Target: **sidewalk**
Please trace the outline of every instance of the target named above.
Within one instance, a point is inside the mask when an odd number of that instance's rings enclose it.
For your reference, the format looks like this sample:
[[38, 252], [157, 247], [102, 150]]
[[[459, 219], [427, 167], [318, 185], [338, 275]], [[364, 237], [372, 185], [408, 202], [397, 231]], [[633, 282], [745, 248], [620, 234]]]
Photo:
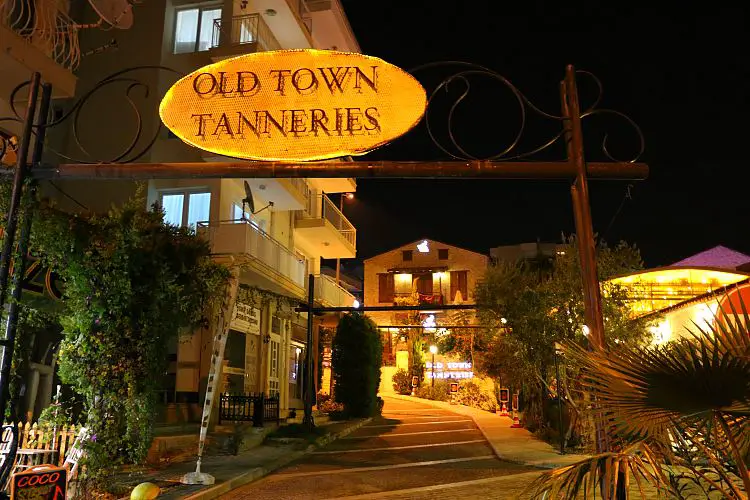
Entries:
[[[287, 444], [262, 444], [237, 455], [214, 455], [204, 457], [201, 466], [201, 471], [215, 476], [215, 484], [209, 486], [180, 484], [180, 480], [185, 473], [195, 471], [196, 465], [195, 461], [172, 464], [163, 469], [128, 474], [120, 483], [133, 487], [143, 482], [152, 482], [162, 489], [159, 499], [169, 500], [173, 499], [204, 500], [214, 499], [234, 489], [259, 479], [320, 447], [348, 434], [369, 422], [370, 418], [352, 421], [332, 422], [324, 426], [327, 433], [315, 440], [313, 444], [306, 445], [298, 442]], [[129, 498], [129, 494], [122, 498]]]
[[511, 428], [512, 418], [502, 416], [478, 409], [461, 405], [453, 405], [449, 403], [396, 394], [380, 395], [384, 399], [397, 399], [422, 403], [469, 417], [473, 420], [491, 446], [495, 454], [501, 459], [516, 463], [551, 469], [568, 465], [587, 458], [585, 455], [570, 454], [562, 455], [549, 444], [538, 439], [525, 429], [521, 428]]

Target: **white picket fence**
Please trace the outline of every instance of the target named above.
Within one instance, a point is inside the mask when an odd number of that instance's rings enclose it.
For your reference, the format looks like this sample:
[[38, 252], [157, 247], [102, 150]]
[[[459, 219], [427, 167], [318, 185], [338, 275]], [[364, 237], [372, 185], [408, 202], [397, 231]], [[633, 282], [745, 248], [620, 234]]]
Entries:
[[41, 426], [37, 423], [19, 422], [16, 425], [18, 432], [18, 449], [45, 450], [57, 450], [55, 454], [57, 465], [62, 466], [64, 462], [67, 453], [73, 445], [81, 429], [80, 425], [70, 425], [55, 429], [45, 426]]

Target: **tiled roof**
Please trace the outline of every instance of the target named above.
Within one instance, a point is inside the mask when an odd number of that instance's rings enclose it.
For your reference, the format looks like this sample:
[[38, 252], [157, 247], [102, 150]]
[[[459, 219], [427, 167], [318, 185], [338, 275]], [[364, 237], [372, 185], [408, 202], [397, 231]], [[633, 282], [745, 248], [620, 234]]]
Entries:
[[750, 256], [720, 245], [704, 251], [682, 260], [671, 265], [671, 266], [700, 267], [710, 267], [735, 270], [743, 264], [750, 262]]

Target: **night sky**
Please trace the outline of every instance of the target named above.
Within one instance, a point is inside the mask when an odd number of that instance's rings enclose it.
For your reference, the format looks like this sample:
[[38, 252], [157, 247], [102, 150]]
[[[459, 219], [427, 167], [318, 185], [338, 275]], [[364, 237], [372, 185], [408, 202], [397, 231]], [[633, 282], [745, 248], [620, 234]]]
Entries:
[[[594, 229], [610, 243], [625, 240], [638, 245], [648, 266], [665, 265], [719, 244], [750, 253], [746, 204], [750, 165], [745, 154], [748, 137], [748, 97], [750, 70], [747, 9], [722, 9], [704, 4], [700, 12], [684, 3], [667, 15], [651, 9], [612, 9], [584, 2], [577, 9], [567, 2], [509, 4], [505, 2], [468, 2], [383, 0], [376, 2], [341, 0], [363, 51], [406, 69], [434, 61], [458, 60], [485, 65], [505, 76], [535, 104], [549, 113], [559, 114], [558, 86], [567, 63], [595, 73], [605, 86], [602, 106], [624, 112], [640, 125], [647, 142], [642, 160], [650, 165], [650, 179], [632, 185], [632, 199], [625, 199], [627, 183], [607, 181], [591, 182]], [[533, 241], [559, 241], [561, 233], [574, 232], [568, 183], [538, 181], [360, 180], [355, 200], [345, 205], [345, 212], [358, 229], [358, 256], [363, 259], [424, 236], [484, 253], [494, 246]], [[480, 157], [504, 149], [518, 129], [518, 106], [505, 88], [477, 80], [461, 113], [457, 132], [466, 148]], [[619, 122], [594, 118], [584, 122], [587, 159], [603, 161], [600, 145], [602, 133], [609, 132], [613, 153], [623, 157], [637, 150], [636, 136]], [[388, 146], [367, 155], [367, 159], [410, 160], [449, 160], [429, 141], [423, 124]], [[527, 145], [542, 143], [555, 134], [555, 123], [531, 117], [523, 139]], [[430, 71], [417, 74], [429, 92], [440, 79], [441, 73]], [[579, 82], [582, 103], [591, 102], [594, 87]], [[562, 145], [537, 159], [563, 159]], [[438, 104], [433, 123], [439, 128], [440, 120]]]

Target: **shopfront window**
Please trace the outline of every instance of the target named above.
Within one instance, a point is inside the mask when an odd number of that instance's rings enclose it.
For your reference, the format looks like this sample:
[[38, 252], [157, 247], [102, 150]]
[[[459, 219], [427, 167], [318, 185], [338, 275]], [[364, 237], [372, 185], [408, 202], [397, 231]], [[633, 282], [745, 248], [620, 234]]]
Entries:
[[289, 395], [290, 399], [302, 399], [303, 377], [303, 370], [304, 350], [303, 346], [293, 344], [290, 349], [289, 362]]

